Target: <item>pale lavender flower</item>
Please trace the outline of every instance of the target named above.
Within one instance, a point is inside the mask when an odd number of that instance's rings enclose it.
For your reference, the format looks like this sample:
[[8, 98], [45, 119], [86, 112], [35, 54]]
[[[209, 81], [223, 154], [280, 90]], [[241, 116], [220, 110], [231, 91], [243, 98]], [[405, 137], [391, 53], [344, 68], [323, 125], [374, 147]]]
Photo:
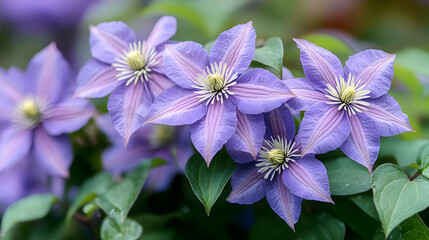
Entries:
[[95, 111], [87, 100], [70, 98], [74, 88], [73, 78], [68, 64], [56, 47], [54, 42], [32, 58], [25, 73], [18, 69], [12, 68], [0, 74], [0, 172], [16, 164], [28, 155], [38, 163], [48, 173], [55, 176], [68, 177], [69, 169], [73, 156], [72, 148], [67, 133], [73, 132], [84, 126]]
[[377, 50], [365, 50], [350, 57], [343, 70], [341, 62], [334, 54], [305, 40], [294, 39], [301, 50], [301, 59], [306, 79], [296, 79], [286, 82], [288, 86], [297, 97], [289, 103], [297, 109], [306, 110], [300, 129], [301, 140], [303, 147], [303, 155], [311, 153], [317, 154], [324, 153], [339, 147], [350, 158], [366, 167], [371, 172], [378, 155], [380, 140], [380, 136], [390, 136], [409, 131], [414, 131], [408, 121], [408, 117], [403, 113], [398, 103], [387, 92], [390, 87], [393, 75], [393, 62], [396, 55]]
[[243, 204], [251, 204], [257, 202], [265, 196], [272, 209], [293, 229], [300, 215], [302, 199], [314, 200], [333, 203], [330, 194], [330, 188], [326, 169], [320, 161], [314, 158], [314, 155], [301, 156], [301, 145], [298, 137], [294, 139], [295, 135], [295, 127], [293, 118], [286, 106], [282, 106], [265, 114], [265, 121], [267, 128], [264, 139], [264, 141], [257, 160], [254, 160], [248, 153], [235, 151], [230, 152], [233, 159], [240, 164], [237, 168], [231, 179], [232, 191], [227, 199], [229, 202]]
[[155, 25], [147, 40], [143, 41], [138, 41], [133, 31], [124, 22], [108, 22], [90, 27], [90, 45], [93, 58], [89, 60], [81, 70], [78, 77], [78, 87], [74, 96], [95, 98], [103, 97], [111, 93], [107, 106], [115, 128], [125, 140], [126, 146], [132, 134], [142, 126], [148, 114], [154, 98], [164, 90], [174, 85], [163, 73], [161, 55], [164, 49], [164, 44], [176, 33], [176, 18], [164, 15]]
[[194, 145], [208, 164], [215, 155], [229, 139], [234, 138], [229, 144], [231, 148], [247, 151], [256, 157], [262, 142], [264, 127], [262, 118], [249, 118], [247, 114], [257, 114], [269, 111], [279, 106], [291, 97], [290, 91], [273, 74], [261, 69], [252, 69], [245, 72], [254, 57], [256, 35], [251, 22], [236, 26], [220, 34], [208, 54], [199, 43], [191, 42], [183, 42], [173, 46], [167, 44], [163, 59], [165, 72], [168, 77], [178, 84], [160, 94], [151, 107], [150, 118], [147, 122], [171, 125], [182, 125], [191, 124], [191, 138]]
[[124, 140], [114, 129], [110, 118], [107, 114], [95, 119], [100, 130], [106, 134], [113, 145], [103, 152], [102, 159], [103, 167], [108, 171], [114, 173], [122, 173], [131, 170], [144, 160], [148, 160], [156, 158], [160, 158], [166, 160], [167, 164], [155, 168], [151, 170], [145, 183], [145, 187], [161, 191], [168, 187], [174, 176], [178, 173], [183, 173], [188, 159], [192, 156], [193, 151], [190, 140], [190, 132], [188, 127], [174, 127], [163, 125], [148, 124], [137, 130], [130, 140], [126, 149], [123, 148]]

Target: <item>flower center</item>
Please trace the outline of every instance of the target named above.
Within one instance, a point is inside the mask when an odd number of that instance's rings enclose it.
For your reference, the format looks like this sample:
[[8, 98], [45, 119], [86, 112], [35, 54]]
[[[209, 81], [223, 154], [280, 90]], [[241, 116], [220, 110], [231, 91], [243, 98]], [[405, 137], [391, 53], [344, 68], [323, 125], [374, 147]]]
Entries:
[[228, 99], [228, 95], [234, 95], [234, 93], [229, 90], [230, 87], [236, 84], [236, 80], [238, 76], [237, 72], [233, 74], [231, 70], [227, 67], [226, 63], [218, 62], [220, 63], [211, 63], [210, 67], [211, 68], [207, 67], [206, 71], [198, 75], [198, 76], [194, 81], [192, 87], [193, 87], [199, 90], [194, 92], [195, 93], [199, 94], [200, 101], [206, 101], [206, 106], [210, 103], [212, 104], [216, 101], [223, 103], [223, 98]]
[[42, 104], [35, 99], [31, 98], [27, 98], [18, 104], [16, 114], [17, 112], [16, 118], [15, 118], [17, 123], [27, 128], [33, 128], [35, 127], [42, 121], [44, 113], [43, 109]]
[[339, 111], [343, 109], [347, 112], [349, 116], [354, 115], [358, 112], [360, 113], [364, 110], [368, 110], [364, 107], [370, 104], [364, 99], [369, 98], [370, 90], [364, 90], [364, 86], [360, 86], [360, 79], [355, 85], [354, 80], [354, 76], [349, 74], [347, 81], [342, 76], [336, 77], [336, 87], [327, 84], [328, 89], [324, 89], [329, 93], [325, 96], [329, 99], [326, 104], [337, 104]]
[[171, 143], [174, 138], [175, 132], [175, 128], [171, 126], [163, 125], [155, 125], [151, 136], [150, 139], [151, 144], [156, 147], [163, 147], [167, 146]]
[[288, 167], [291, 162], [295, 162], [295, 159], [301, 157], [298, 146], [297, 146], [295, 141], [291, 141], [287, 142], [284, 138], [280, 138], [275, 139], [271, 136], [271, 140], [264, 140], [264, 143], [259, 153], [259, 158], [255, 161], [259, 162], [255, 165], [261, 168], [257, 171], [264, 174], [265, 172], [264, 179], [268, 179], [271, 174], [270, 182], [274, 177], [277, 171], [278, 175], [279, 174]]
[[122, 54], [112, 65], [118, 73], [116, 76], [118, 81], [126, 81], [125, 85], [128, 86], [133, 83], [135, 85], [140, 81], [143, 83], [151, 78], [151, 74], [153, 67], [159, 63], [155, 49], [148, 49], [144, 41], [139, 41], [137, 42], [129, 43], [129, 51]]

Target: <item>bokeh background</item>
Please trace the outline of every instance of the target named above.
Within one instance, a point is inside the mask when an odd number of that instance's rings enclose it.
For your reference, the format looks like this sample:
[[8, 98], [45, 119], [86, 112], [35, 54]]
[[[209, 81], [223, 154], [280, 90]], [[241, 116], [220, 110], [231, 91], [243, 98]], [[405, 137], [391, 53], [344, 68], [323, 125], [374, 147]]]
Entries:
[[[215, 39], [219, 33], [237, 24], [252, 21], [257, 33], [257, 45], [262, 46], [269, 37], [279, 36], [284, 42], [284, 65], [291, 70], [296, 77], [304, 77], [299, 59], [299, 52], [292, 38], [305, 38], [333, 52], [344, 62], [350, 54], [369, 48], [375, 48], [397, 54], [395, 65], [395, 75], [390, 93], [396, 98], [409, 118], [416, 132], [403, 134], [398, 137], [382, 140], [380, 155], [386, 161], [408, 161], [429, 135], [429, 0], [423, 0], [226, 0], [49, 0], [0, 0], [0, 68], [15, 66], [23, 69], [35, 53], [54, 41], [72, 65], [76, 74], [79, 69], [90, 57], [88, 40], [89, 34], [88, 26], [107, 21], [120, 20], [130, 25], [142, 39], [148, 35], [156, 20], [163, 15], [173, 15], [178, 19], [178, 30], [173, 39], [179, 41], [192, 40], [203, 44]], [[319, 234], [323, 234], [323, 226], [314, 227], [314, 223], [333, 218], [343, 221], [360, 221], [361, 227], [371, 228], [372, 222], [354, 212], [356, 218], [346, 220], [338, 209], [351, 203], [334, 198], [339, 208], [335, 210], [327, 204], [304, 201], [302, 214], [297, 229], [298, 234], [294, 235], [287, 225], [271, 210], [266, 202], [262, 201], [253, 207], [229, 204], [225, 199], [230, 190], [229, 185], [214, 207], [210, 217], [205, 216], [203, 208], [193, 194], [185, 177], [179, 175], [168, 190], [161, 193], [143, 192], [131, 214], [143, 224], [145, 239], [270, 239], [283, 239], [288, 236], [306, 239], [306, 227], [319, 228]], [[72, 166], [72, 178], [67, 184], [71, 188], [78, 186], [89, 176], [100, 170], [99, 155], [107, 144], [102, 135], [90, 124], [73, 138], [75, 146], [80, 149]], [[94, 239], [88, 226], [77, 223], [67, 231], [68, 239]], [[346, 234], [347, 239], [362, 239], [349, 228]], [[105, 111], [105, 100], [94, 101], [101, 112]], [[49, 222], [41, 225], [37, 229], [52, 227]], [[321, 158], [329, 158], [339, 153], [335, 152]], [[26, 229], [31, 232], [35, 227], [29, 224]], [[427, 213], [423, 213], [424, 219], [427, 223]]]

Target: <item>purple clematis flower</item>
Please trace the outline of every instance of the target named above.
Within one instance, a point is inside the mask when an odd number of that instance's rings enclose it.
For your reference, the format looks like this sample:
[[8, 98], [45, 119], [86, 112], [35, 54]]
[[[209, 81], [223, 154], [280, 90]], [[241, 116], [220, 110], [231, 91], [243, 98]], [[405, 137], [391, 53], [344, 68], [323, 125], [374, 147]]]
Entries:
[[29, 154], [45, 171], [54, 176], [68, 177], [69, 169], [73, 156], [72, 148], [66, 133], [74, 132], [86, 124], [90, 117], [94, 114], [94, 110], [87, 100], [70, 98], [74, 88], [71, 71], [68, 64], [56, 47], [54, 42], [32, 58], [25, 73], [16, 68], [12, 68], [0, 75], [0, 173], [16, 164]]
[[302, 199], [314, 200], [333, 203], [330, 194], [330, 188], [326, 169], [323, 164], [312, 155], [301, 156], [301, 145], [298, 137], [294, 139], [295, 131], [295, 127], [293, 118], [286, 106], [282, 106], [265, 114], [265, 121], [267, 128], [265, 135], [263, 144], [256, 161], [247, 153], [234, 151], [231, 155], [234, 160], [240, 164], [237, 168], [231, 179], [232, 191], [227, 199], [229, 202], [243, 204], [251, 204], [257, 202], [265, 196], [272, 209], [293, 229], [300, 215]]
[[344, 68], [338, 58], [330, 52], [305, 40], [294, 39], [301, 50], [301, 60], [307, 79], [296, 79], [285, 82], [291, 90], [297, 97], [289, 103], [297, 109], [306, 110], [300, 131], [303, 150], [303, 155], [311, 153], [315, 154], [324, 153], [339, 147], [350, 158], [366, 167], [371, 172], [378, 155], [380, 140], [380, 136], [390, 136], [409, 131], [414, 131], [408, 121], [408, 117], [403, 113], [398, 103], [387, 92], [390, 87], [393, 76], [393, 62], [396, 55], [377, 50], [365, 50], [350, 57]]
[[144, 187], [161, 191], [167, 188], [174, 176], [178, 173], [183, 173], [188, 159], [193, 155], [193, 150], [191, 145], [189, 128], [185, 127], [174, 127], [163, 125], [148, 124], [136, 131], [133, 137], [130, 141], [126, 149], [123, 148], [124, 141], [120, 135], [114, 130], [113, 125], [109, 116], [105, 115], [97, 118], [96, 121], [98, 126], [109, 138], [113, 145], [103, 153], [102, 158], [103, 165], [106, 170], [113, 173], [120, 173], [128, 171], [134, 168], [142, 161], [156, 158], [160, 158], [166, 160], [167, 164], [155, 168], [151, 170]]
[[230, 138], [234, 138], [228, 143], [232, 148], [250, 152], [255, 158], [261, 145], [264, 131], [263, 118], [250, 117], [246, 114], [258, 114], [269, 111], [279, 106], [293, 96], [285, 85], [269, 72], [261, 69], [253, 69], [246, 72], [254, 56], [256, 35], [251, 22], [248, 23], [236, 26], [220, 34], [208, 55], [200, 44], [193, 42], [183, 42], [173, 46], [167, 44], [163, 58], [165, 72], [168, 77], [178, 84], [160, 94], [152, 106], [149, 120], [147, 122], [171, 125], [180, 125], [191, 124], [191, 140], [209, 165], [212, 158]]
[[78, 77], [78, 87], [74, 96], [95, 98], [103, 97], [112, 92], [107, 106], [115, 128], [125, 140], [126, 146], [132, 134], [142, 126], [145, 121], [154, 98], [164, 90], [175, 84], [163, 74], [161, 53], [164, 49], [164, 44], [176, 33], [176, 18], [164, 15], [155, 25], [150, 35], [146, 41], [137, 41], [135, 34], [124, 22], [109, 22], [90, 27], [90, 45], [93, 58], [89, 60], [81, 70]]

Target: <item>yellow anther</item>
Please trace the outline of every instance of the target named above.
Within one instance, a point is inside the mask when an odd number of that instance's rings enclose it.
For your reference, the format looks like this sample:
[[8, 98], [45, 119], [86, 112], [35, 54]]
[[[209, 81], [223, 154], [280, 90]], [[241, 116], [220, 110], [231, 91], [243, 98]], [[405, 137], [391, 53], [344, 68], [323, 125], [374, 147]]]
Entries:
[[21, 111], [23, 114], [27, 119], [36, 120], [40, 117], [40, 112], [38, 107], [34, 101], [32, 100], [26, 100], [22, 102], [20, 106]]
[[343, 103], [347, 103], [347, 104], [351, 102], [354, 98], [355, 94], [355, 87], [353, 86], [348, 86], [342, 91], [341, 96], [341, 100]]
[[209, 82], [209, 86], [211, 90], [218, 91], [222, 90], [225, 85], [225, 83], [224, 79], [222, 75], [217, 73], [213, 73], [215, 74], [210, 74], [208, 77]]
[[146, 64], [146, 60], [143, 56], [142, 54], [137, 51], [132, 51], [128, 53], [126, 60], [129, 67], [134, 70], [141, 70]]
[[280, 149], [271, 149], [268, 153], [268, 160], [277, 165], [283, 164], [285, 160], [285, 156], [284, 152]]

